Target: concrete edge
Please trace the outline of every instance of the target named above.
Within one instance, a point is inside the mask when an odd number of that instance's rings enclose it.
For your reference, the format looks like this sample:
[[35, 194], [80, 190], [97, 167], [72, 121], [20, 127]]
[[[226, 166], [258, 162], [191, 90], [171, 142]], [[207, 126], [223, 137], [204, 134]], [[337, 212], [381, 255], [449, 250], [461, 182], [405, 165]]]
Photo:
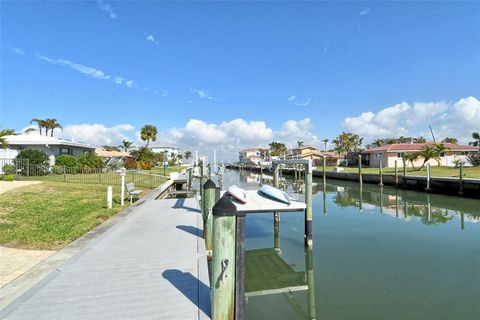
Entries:
[[156, 199], [169, 189], [162, 186], [170, 182], [167, 181], [130, 206], [120, 211], [109, 219], [91, 230], [30, 269], [26, 272], [1, 288], [0, 289], [0, 318], [2, 318], [15, 309], [17, 305], [32, 295], [62, 271], [58, 270], [61, 265], [71, 263], [81, 257], [86, 248], [94, 244], [115, 227], [119, 225], [139, 206], [140, 206], [148, 200]]

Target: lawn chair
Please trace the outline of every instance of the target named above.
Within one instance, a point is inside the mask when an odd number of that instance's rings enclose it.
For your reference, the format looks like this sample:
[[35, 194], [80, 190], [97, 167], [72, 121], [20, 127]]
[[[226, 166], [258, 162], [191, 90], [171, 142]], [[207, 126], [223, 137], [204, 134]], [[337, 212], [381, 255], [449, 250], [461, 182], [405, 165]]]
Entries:
[[132, 204], [134, 200], [138, 200], [139, 198], [139, 194], [143, 192], [143, 190], [137, 190], [133, 182], [126, 184], [126, 190], [130, 197], [130, 204]]

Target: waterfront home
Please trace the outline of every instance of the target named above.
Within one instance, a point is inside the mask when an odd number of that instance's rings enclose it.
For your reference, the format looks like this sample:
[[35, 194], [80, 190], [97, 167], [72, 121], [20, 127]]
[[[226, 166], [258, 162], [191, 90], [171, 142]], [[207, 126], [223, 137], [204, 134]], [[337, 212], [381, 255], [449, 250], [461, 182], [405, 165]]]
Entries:
[[[414, 153], [421, 152], [427, 143], [412, 143], [410, 144], [391, 144], [369, 149], [362, 152], [362, 162], [371, 167], [379, 167], [381, 162], [383, 167], [394, 167], [396, 159], [398, 166], [403, 166], [403, 157], [405, 153]], [[470, 164], [468, 160], [467, 155], [478, 152], [478, 147], [448, 143], [442, 144], [446, 147], [447, 151], [443, 153], [439, 160], [440, 166], [455, 166], [456, 161], [458, 160], [468, 165]], [[423, 162], [423, 158], [420, 157], [412, 164], [416, 167], [420, 167]], [[433, 165], [438, 165], [436, 159], [432, 159], [428, 161]], [[410, 167], [413, 166], [408, 160], [405, 164]]]
[[305, 146], [301, 147], [289, 150], [289, 151], [285, 157], [285, 159], [306, 160], [313, 160], [314, 165], [322, 165], [323, 161], [323, 156], [326, 156], [328, 165], [332, 165], [337, 166], [341, 158], [338, 153], [327, 151], [322, 151], [318, 148], [314, 146]]
[[49, 157], [50, 161], [50, 165], [54, 165], [56, 156], [67, 155], [78, 156], [87, 153], [91, 153], [95, 151], [95, 147], [87, 144], [58, 138], [35, 134], [20, 134], [18, 135], [8, 135], [4, 137], [8, 144], [8, 148], [4, 149], [0, 149], [0, 159], [13, 160], [21, 150], [28, 149], [34, 149], [44, 151]]
[[127, 158], [132, 158], [131, 154], [129, 152], [121, 151], [110, 150], [106, 150], [103, 148], [96, 148], [95, 150], [95, 154], [96, 154], [100, 157], [106, 161], [104, 162], [108, 165], [110, 163], [123, 160]]
[[166, 153], [169, 160], [170, 159], [171, 159], [173, 155], [175, 155], [179, 153], [179, 151], [178, 147], [168, 146], [152, 146], [150, 147], [151, 151], [152, 151], [156, 153]]
[[239, 162], [242, 163], [252, 163], [258, 165], [263, 159], [262, 154], [260, 149], [257, 149], [251, 148], [249, 149], [244, 149], [239, 151]]

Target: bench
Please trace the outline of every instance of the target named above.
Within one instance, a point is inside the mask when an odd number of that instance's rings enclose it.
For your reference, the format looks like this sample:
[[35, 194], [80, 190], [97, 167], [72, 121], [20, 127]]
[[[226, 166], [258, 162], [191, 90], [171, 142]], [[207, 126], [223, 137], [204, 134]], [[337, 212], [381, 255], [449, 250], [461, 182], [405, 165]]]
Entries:
[[130, 203], [132, 204], [134, 200], [138, 200], [139, 196], [139, 194], [143, 192], [143, 190], [137, 190], [133, 182], [126, 184], [126, 190], [130, 197]]

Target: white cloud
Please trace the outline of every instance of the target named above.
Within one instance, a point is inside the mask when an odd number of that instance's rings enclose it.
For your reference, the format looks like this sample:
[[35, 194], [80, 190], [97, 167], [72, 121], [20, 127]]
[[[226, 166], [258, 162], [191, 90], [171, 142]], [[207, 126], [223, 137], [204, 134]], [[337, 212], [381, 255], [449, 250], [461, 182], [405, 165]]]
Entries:
[[55, 65], [64, 66], [68, 67], [74, 70], [93, 78], [103, 80], [110, 80], [114, 83], [118, 85], [123, 85], [129, 88], [133, 88], [138, 89], [138, 87], [134, 85], [134, 81], [125, 78], [121, 76], [117, 76], [113, 77], [105, 72], [96, 68], [87, 66], [64, 59], [54, 59], [37, 53], [36, 56], [39, 59]]
[[385, 108], [376, 113], [370, 112], [365, 112], [357, 116], [345, 118], [342, 124], [344, 129], [358, 134], [368, 140], [372, 140], [376, 138], [396, 137], [401, 135], [406, 136], [418, 136], [422, 135], [429, 138], [430, 136], [428, 125], [431, 124], [434, 130], [437, 139], [441, 139], [447, 136], [452, 136], [457, 138], [464, 143], [470, 141], [471, 133], [479, 130], [480, 125], [480, 101], [476, 98], [471, 96], [466, 98], [461, 99], [454, 103], [442, 101], [438, 102], [417, 102], [410, 104], [403, 102], [390, 107]]
[[313, 126], [309, 118], [300, 121], [292, 120], [286, 121], [280, 129], [276, 131], [269, 127], [265, 121], [248, 121], [239, 118], [229, 121], [225, 121], [218, 124], [205, 122], [197, 119], [191, 119], [186, 123], [184, 127], [176, 127], [165, 131], [159, 134], [157, 141], [154, 145], [177, 145], [183, 150], [198, 150], [200, 154], [212, 155], [213, 149], [217, 150], [218, 159], [233, 160], [238, 159], [238, 150], [251, 147], [268, 147], [268, 144], [274, 140], [283, 142], [292, 147], [296, 146], [297, 140], [301, 140], [308, 144], [318, 144], [318, 139], [315, 135], [311, 133]]
[[197, 95], [199, 99], [215, 100], [219, 100], [219, 99], [215, 97], [210, 95], [206, 90], [191, 88], [190, 87], [190, 92]]
[[297, 141], [303, 141], [305, 145], [319, 145], [320, 141], [318, 137], [311, 132], [313, 128], [313, 124], [310, 118], [306, 118], [300, 121], [292, 120], [285, 121], [280, 130], [276, 132], [276, 136], [278, 140], [284, 143], [289, 147], [297, 147]]
[[309, 98], [304, 101], [299, 101], [295, 95], [293, 95], [288, 98], [288, 101], [292, 102], [295, 106], [305, 106], [303, 107], [310, 105], [311, 101], [311, 98]]
[[90, 144], [97, 146], [108, 145], [119, 145], [124, 139], [128, 139], [127, 134], [135, 128], [129, 124], [122, 124], [111, 127], [107, 127], [102, 124], [75, 124], [73, 125], [68, 125], [64, 127], [62, 132], [55, 133], [56, 136], [62, 138]]
[[104, 3], [104, 1], [100, 0], [97, 1], [97, 2], [99, 9], [107, 13], [110, 17], [110, 18], [115, 19], [117, 18], [117, 16], [112, 7], [110, 4]]
[[9, 46], [9, 49], [13, 52], [17, 54], [24, 55], [27, 53], [23, 50], [19, 48], [15, 47]]
[[363, 9], [359, 12], [360, 17], [361, 16], [363, 16], [368, 14], [372, 11], [367, 7]]
[[111, 76], [100, 70], [95, 68], [86, 66], [63, 59], [52, 59], [48, 57], [37, 54], [37, 58], [44, 61], [57, 65], [70, 67], [70, 68], [88, 76], [98, 79], [107, 80], [111, 78]]
[[154, 43], [157, 44], [159, 43], [155, 38], [153, 35], [147, 35], [146, 38], [146, 40]]

